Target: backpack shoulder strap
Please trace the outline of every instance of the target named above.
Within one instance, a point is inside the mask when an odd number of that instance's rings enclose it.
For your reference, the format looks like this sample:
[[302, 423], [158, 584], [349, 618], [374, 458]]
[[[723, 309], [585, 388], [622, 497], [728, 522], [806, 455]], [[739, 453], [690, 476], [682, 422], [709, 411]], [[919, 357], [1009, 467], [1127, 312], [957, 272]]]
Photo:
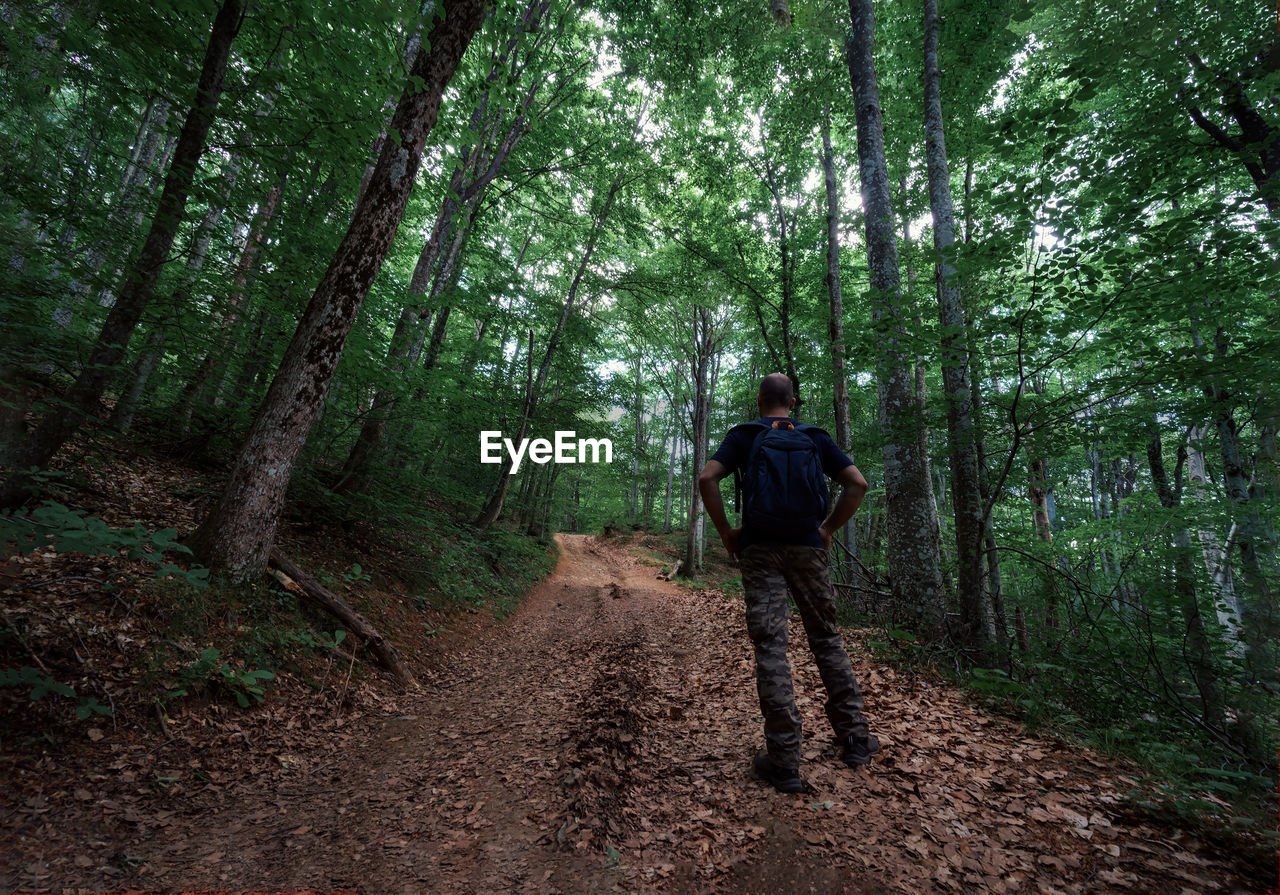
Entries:
[[[730, 434], [740, 430], [746, 431], [754, 429], [759, 430], [752, 443], [745, 462], [749, 463], [754, 456], [759, 442], [769, 430], [770, 426], [759, 419], [738, 424], [731, 428]], [[743, 489], [743, 464], [739, 464], [733, 471], [734, 487], [734, 502], [735, 512], [741, 512], [741, 500]]]
[[830, 436], [826, 430], [820, 427], [811, 424], [796, 422], [794, 425], [796, 430], [812, 435], [819, 434]]

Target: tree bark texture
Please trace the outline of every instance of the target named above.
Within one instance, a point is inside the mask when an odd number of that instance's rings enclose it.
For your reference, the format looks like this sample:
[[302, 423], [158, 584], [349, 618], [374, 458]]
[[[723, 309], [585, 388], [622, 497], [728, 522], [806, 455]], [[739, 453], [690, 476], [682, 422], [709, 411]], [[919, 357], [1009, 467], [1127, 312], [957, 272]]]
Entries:
[[940, 640], [945, 634], [945, 598], [937, 546], [937, 517], [931, 509], [926, 459], [920, 449], [918, 431], [923, 421], [916, 419], [912, 359], [900, 301], [900, 277], [882, 124], [882, 115], [874, 64], [874, 18], [871, 0], [849, 0], [851, 26], [846, 43], [846, 55], [854, 94], [859, 166], [864, 203], [874, 322], [881, 333], [877, 367], [881, 412], [887, 426], [883, 448], [889, 536], [888, 564], [895, 601], [914, 618], [921, 635]]
[[[843, 323], [843, 303], [839, 264], [839, 198], [830, 133], [830, 104], [824, 108], [822, 127], [822, 150], [821, 157], [826, 195], [827, 263], [826, 283], [830, 302], [829, 325], [829, 338], [832, 352], [833, 398], [837, 444], [845, 453], [850, 450], [851, 436], [849, 396], [845, 367], [846, 350]], [[852, 521], [841, 530], [840, 537], [846, 549], [844, 556], [844, 580], [852, 582], [856, 573], [855, 559], [857, 555], [856, 524]]]
[[995, 632], [982, 574], [983, 506], [979, 483], [975, 431], [968, 381], [968, 334], [959, 279], [953, 260], [956, 245], [953, 204], [945, 142], [938, 53], [940, 25], [937, 0], [924, 0], [924, 88], [926, 161], [932, 217], [937, 292], [942, 328], [942, 373], [947, 412], [951, 467], [951, 482], [959, 576], [960, 628], [957, 639], [975, 649], [984, 650]]
[[[711, 310], [699, 305], [695, 310], [693, 326], [693, 354], [691, 361], [694, 389], [693, 426], [693, 475], [698, 475], [706, 463], [710, 402], [708, 382], [712, 359], [720, 344], [711, 317]], [[695, 484], [692, 490], [686, 534], [686, 548], [681, 574], [685, 577], [691, 577], [702, 568], [702, 527], [700, 523], [703, 512], [700, 494]]]
[[[1204, 384], [1204, 395], [1210, 400], [1222, 461], [1222, 481], [1226, 495], [1234, 507], [1232, 533], [1239, 552], [1239, 579], [1244, 591], [1239, 602], [1243, 633], [1246, 643], [1246, 660], [1252, 674], [1263, 681], [1276, 682], [1280, 674], [1276, 661], [1277, 640], [1280, 636], [1280, 606], [1263, 562], [1263, 555], [1269, 547], [1258, 501], [1251, 499], [1249, 479], [1239, 445], [1239, 428], [1235, 420], [1232, 393], [1211, 375]], [[1224, 363], [1229, 353], [1229, 341], [1225, 327], [1219, 326], [1215, 329], [1213, 358], [1219, 363]], [[1195, 339], [1197, 349], [1203, 349], [1197, 332]]]
[[[1185, 526], [1179, 523], [1175, 528], [1173, 542], [1175, 553], [1171, 584], [1186, 626], [1186, 643], [1185, 658], [1200, 697], [1202, 719], [1209, 726], [1219, 730], [1224, 728], [1224, 703], [1218, 678], [1212, 662], [1206, 628], [1200, 609], [1191, 552], [1191, 537]], [[1165, 509], [1174, 510], [1180, 505], [1182, 493], [1180, 478], [1186, 456], [1185, 449], [1181, 450], [1174, 483], [1170, 484], [1163, 460], [1163, 445], [1158, 420], [1150, 424], [1151, 435], [1147, 445], [1148, 462], [1158, 500]]]
[[[396, 378], [418, 362], [423, 343], [421, 322], [431, 318], [435, 300], [459, 275], [458, 260], [487, 187], [499, 175], [506, 160], [530, 128], [528, 113], [542, 81], [534, 79], [504, 134], [490, 136], [505, 120], [506, 109], [497, 109], [486, 119], [490, 92], [486, 92], [471, 114], [471, 129], [480, 135], [474, 145], [464, 150], [453, 171], [432, 230], [421, 251], [410, 280], [406, 304], [394, 330], [387, 354], [388, 371]], [[394, 386], [380, 388], [341, 471], [339, 489], [344, 494], [362, 493], [368, 486], [370, 466], [381, 450], [399, 397]], [[540, 34], [515, 68], [520, 73], [546, 38], [543, 22], [551, 4], [545, 0], [531, 0], [513, 37], [493, 59], [487, 81], [492, 84], [509, 71], [509, 64], [523, 33]], [[442, 347], [450, 308], [442, 307], [432, 325], [425, 368], [433, 368]], [[369, 180], [367, 174], [362, 186], [362, 194]]]
[[1191, 106], [1190, 114], [1197, 125], [1238, 159], [1253, 181], [1272, 221], [1280, 221], [1280, 146], [1280, 130], [1269, 122], [1263, 112], [1267, 105], [1266, 98], [1258, 105], [1249, 97], [1242, 82], [1228, 75], [1211, 72], [1203, 60], [1193, 53], [1192, 61], [1198, 74], [1214, 83], [1221, 92], [1221, 107], [1239, 129], [1238, 134], [1233, 134], [1207, 117], [1197, 106]]
[[445, 89], [484, 18], [486, 5], [478, 0], [442, 3], [444, 17], [435, 21], [428, 37], [429, 51], [419, 54], [390, 126], [401, 140], [388, 140], [347, 232], [300, 321], [273, 382], [244, 443], [219, 501], [192, 538], [192, 547], [217, 575], [237, 583], [252, 580], [265, 566], [279, 520], [293, 466], [318, 413], [355, 316], [389, 250], [408, 203], [427, 137], [435, 123]]
[[[1242, 613], [1235, 587], [1234, 574], [1225, 548], [1217, 533], [1207, 526], [1198, 526], [1197, 535], [1206, 570], [1213, 585], [1217, 618], [1228, 654], [1237, 657], [1244, 657], [1246, 647], [1240, 622]], [[1209, 437], [1208, 425], [1191, 429], [1188, 442], [1188, 485], [1198, 500], [1209, 501], [1209, 487], [1203, 445]]]

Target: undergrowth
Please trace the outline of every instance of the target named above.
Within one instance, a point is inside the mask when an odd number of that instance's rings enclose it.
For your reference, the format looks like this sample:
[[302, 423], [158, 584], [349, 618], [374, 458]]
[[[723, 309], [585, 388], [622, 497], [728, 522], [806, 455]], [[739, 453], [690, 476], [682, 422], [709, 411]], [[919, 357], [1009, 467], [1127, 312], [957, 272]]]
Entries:
[[[175, 710], [216, 702], [249, 709], [268, 699], [281, 673], [318, 692], [365, 678], [372, 664], [337, 621], [268, 577], [241, 588], [220, 588], [190, 557], [173, 528], [109, 525], [77, 505], [78, 488], [64, 480], [57, 497], [32, 510], [0, 515], [0, 540], [8, 554], [33, 554], [29, 563], [54, 562], [36, 585], [50, 585], [75, 607], [54, 630], [23, 620], [25, 613], [15, 607], [13, 623], [0, 626], [7, 659], [0, 666], [0, 690], [21, 699], [7, 701], [28, 732], [66, 730], [97, 715], [111, 715], [113, 725]], [[321, 583], [356, 606], [379, 629], [408, 644], [408, 655], [441, 629], [439, 617], [467, 608], [506, 617], [530, 588], [552, 570], [556, 558], [549, 544], [499, 526], [477, 533], [462, 512], [449, 512], [429, 495], [377, 500], [377, 514], [325, 490], [314, 477], [302, 476], [304, 484], [291, 493], [290, 518], [308, 521], [280, 531], [288, 549]], [[62, 644], [74, 639], [87, 662], [71, 663]], [[104, 469], [119, 461], [97, 448], [92, 454]], [[194, 474], [184, 498], [206, 497]]]

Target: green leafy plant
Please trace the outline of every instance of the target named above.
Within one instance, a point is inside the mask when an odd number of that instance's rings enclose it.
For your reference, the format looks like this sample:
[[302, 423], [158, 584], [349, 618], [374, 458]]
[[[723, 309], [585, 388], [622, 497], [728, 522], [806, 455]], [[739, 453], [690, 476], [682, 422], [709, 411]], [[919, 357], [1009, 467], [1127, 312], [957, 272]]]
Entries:
[[76, 710], [76, 715], [78, 719], [85, 720], [95, 715], [108, 716], [112, 716], [114, 713], [110, 707], [101, 705], [95, 697], [89, 696], [81, 696], [79, 705]]
[[164, 559], [167, 552], [191, 556], [191, 550], [176, 541], [177, 530], [173, 528], [150, 531], [137, 522], [130, 528], [115, 528], [96, 517], [53, 501], [47, 501], [26, 515], [14, 512], [0, 513], [0, 541], [12, 543], [20, 553], [27, 554], [45, 546], [51, 546], [58, 552], [73, 552], [93, 555], [124, 552], [130, 559], [142, 560], [156, 566], [156, 577], [163, 578], [173, 576], [197, 587], [208, 586], [208, 569], [200, 567], [183, 568]]
[[359, 562], [352, 564], [351, 568], [342, 577], [345, 583], [352, 586], [360, 584], [366, 585], [371, 583], [371, 576], [363, 569]]
[[192, 664], [181, 672], [180, 679], [187, 685], [170, 691], [165, 701], [187, 695], [189, 688], [203, 690], [212, 685], [230, 693], [241, 708], [249, 707], [251, 699], [260, 703], [264, 700], [263, 682], [275, 678], [274, 673], [263, 669], [239, 670], [223, 660], [221, 651], [214, 647], [206, 647]]
[[50, 693], [74, 698], [75, 692], [73, 688], [56, 680], [35, 667], [25, 666], [19, 669], [8, 669], [0, 670], [0, 686], [28, 687], [31, 701], [39, 701]]
[[[59, 682], [39, 669], [31, 666], [25, 666], [19, 669], [0, 669], [0, 686], [28, 687], [31, 701], [38, 701], [50, 694], [75, 698], [77, 694], [71, 686]], [[94, 696], [79, 696], [79, 703], [76, 709], [76, 718], [84, 720], [95, 715], [110, 716], [114, 714], [110, 707], [102, 705]]]

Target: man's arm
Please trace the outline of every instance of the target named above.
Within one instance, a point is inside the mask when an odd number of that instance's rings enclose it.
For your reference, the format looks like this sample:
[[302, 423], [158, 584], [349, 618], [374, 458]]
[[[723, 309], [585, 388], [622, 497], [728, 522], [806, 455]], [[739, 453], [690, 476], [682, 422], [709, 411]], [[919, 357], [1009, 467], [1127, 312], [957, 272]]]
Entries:
[[829, 548], [834, 535], [855, 513], [868, 489], [868, 483], [858, 469], [851, 464], [840, 471], [833, 479], [842, 486], [842, 491], [829, 516], [819, 527], [819, 534], [825, 547]]
[[729, 474], [729, 469], [717, 460], [713, 459], [708, 461], [698, 478], [698, 487], [706, 510], [713, 523], [726, 550], [731, 557], [737, 555], [738, 539], [741, 528], [733, 528], [729, 525], [719, 487], [719, 481]]

